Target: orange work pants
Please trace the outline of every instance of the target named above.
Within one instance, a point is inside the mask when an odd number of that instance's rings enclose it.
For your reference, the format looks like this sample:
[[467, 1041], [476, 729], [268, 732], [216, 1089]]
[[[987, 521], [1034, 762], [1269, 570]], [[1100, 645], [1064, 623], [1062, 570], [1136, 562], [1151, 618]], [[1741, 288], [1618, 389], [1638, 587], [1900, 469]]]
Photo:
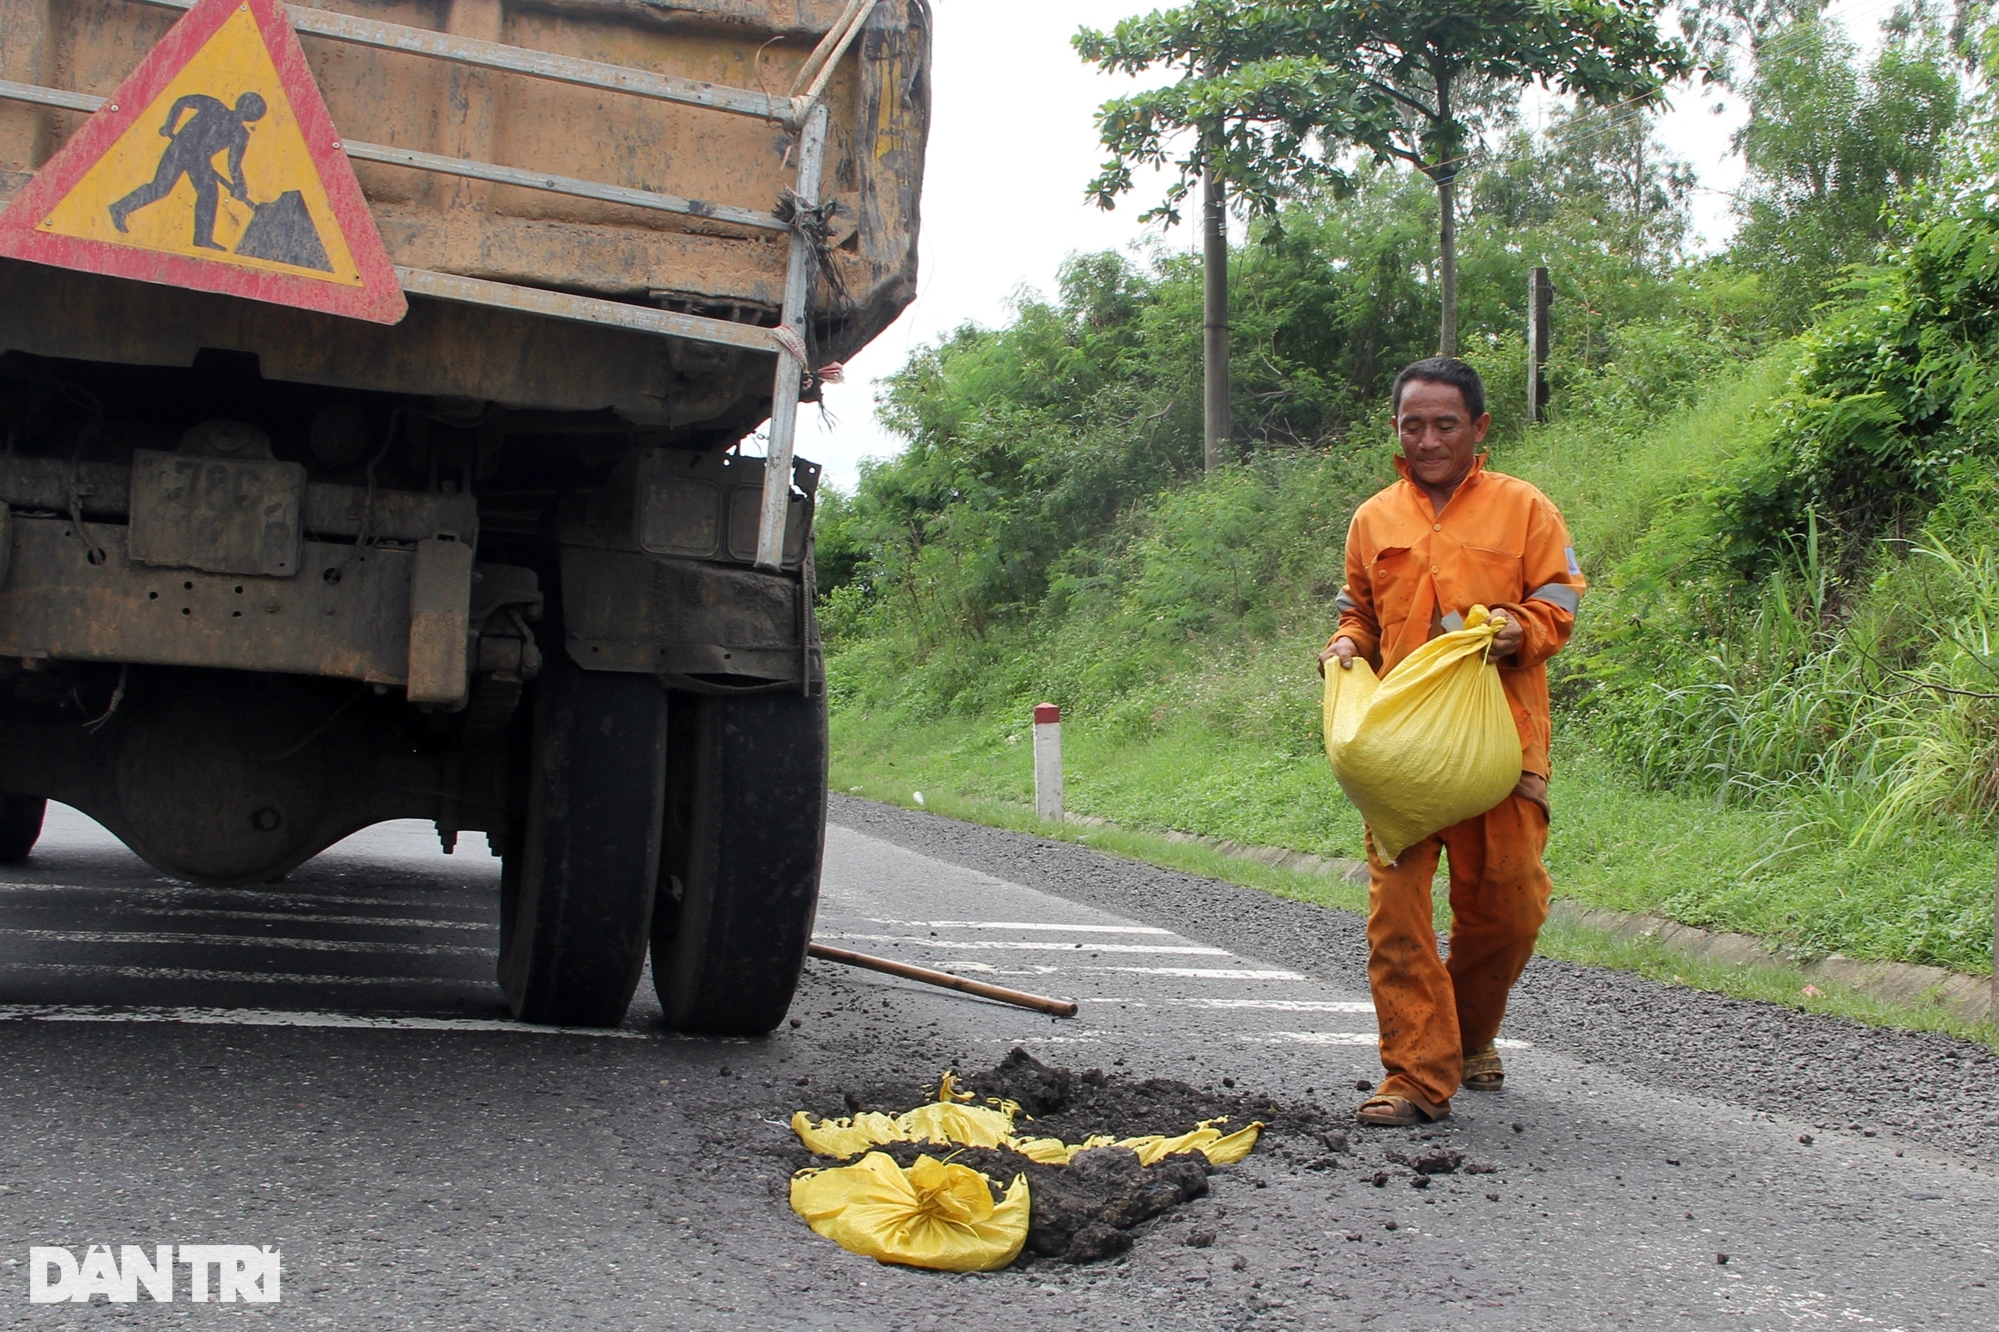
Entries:
[[[1525, 967], [1548, 912], [1551, 883], [1542, 861], [1549, 828], [1544, 809], [1516, 793], [1488, 812], [1452, 826], [1404, 850], [1395, 865], [1382, 863], [1369, 836], [1369, 976], [1380, 1036], [1380, 1055], [1387, 1074], [1382, 1094], [1415, 1095], [1436, 1105], [1448, 1102], [1460, 1085], [1464, 1056], [1492, 1042], [1500, 1028], [1509, 991]], [[1440, 960], [1433, 925], [1432, 882], [1441, 854], [1448, 854], [1451, 921], [1449, 960]]]

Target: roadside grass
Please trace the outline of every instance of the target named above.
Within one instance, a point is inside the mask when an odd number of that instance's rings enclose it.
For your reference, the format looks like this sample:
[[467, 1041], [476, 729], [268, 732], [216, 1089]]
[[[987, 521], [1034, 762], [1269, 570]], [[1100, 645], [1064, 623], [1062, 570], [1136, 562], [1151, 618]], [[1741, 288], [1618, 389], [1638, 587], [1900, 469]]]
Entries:
[[[1365, 912], [1365, 888], [1334, 876], [1280, 869], [1165, 836], [1170, 831], [1336, 857], [1359, 857], [1360, 823], [1323, 764], [1236, 741], [1194, 723], [1167, 724], [1149, 735], [1105, 734], [1068, 720], [1063, 727], [1067, 810], [1106, 823], [1046, 823], [1033, 816], [1029, 725], [945, 718], [910, 727], [854, 709], [833, 717], [833, 789], [852, 795], [1058, 840], [1339, 910]], [[1557, 812], [1548, 858], [1559, 896], [1589, 906], [1664, 915], [1697, 926], [1769, 937], [1806, 960], [1836, 949], [1811, 945], [1815, 936], [1841, 937], [1849, 957], [1911, 960], [1897, 931], [1911, 904], [1910, 876], [1926, 872], [1991, 884], [1993, 850], [1981, 837], [1936, 835], [1891, 857], [1857, 857], [1840, 846], [1785, 844], [1787, 820], [1777, 811], [1717, 808], [1705, 799], [1644, 790], [1585, 747], [1570, 746], [1557, 757], [1553, 799]], [[1539, 951], [1553, 958], [1635, 972], [1653, 979], [1893, 1027], [1942, 1032], [1999, 1047], [1999, 1028], [1967, 1022], [1936, 1004], [1894, 1004], [1807, 976], [1791, 963], [1744, 966], [1701, 961], [1655, 941], [1629, 938], [1559, 917], [1544, 930]], [[1990, 964], [1968, 948], [1919, 949], [1917, 958], [1977, 974]]]
[[1595, 579], [1630, 554], [1663, 511], [1688, 490], [1690, 479], [1704, 478], [1766, 427], [1762, 417], [1796, 369], [1804, 352], [1796, 343], [1785, 343], [1733, 374], [1715, 379], [1700, 399], [1661, 422], [1646, 422], [1638, 432], [1609, 430], [1599, 419], [1561, 420], [1519, 436], [1494, 442], [1493, 467], [1529, 480], [1558, 501], [1584, 563]]

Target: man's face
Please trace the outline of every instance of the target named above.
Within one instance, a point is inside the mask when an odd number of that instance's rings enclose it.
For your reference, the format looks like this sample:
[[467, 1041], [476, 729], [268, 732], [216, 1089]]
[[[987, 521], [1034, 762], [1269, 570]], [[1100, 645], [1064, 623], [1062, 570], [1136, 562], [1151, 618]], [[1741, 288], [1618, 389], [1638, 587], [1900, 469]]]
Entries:
[[1491, 420], [1489, 412], [1474, 418], [1469, 415], [1461, 391], [1452, 385], [1414, 379], [1403, 386], [1396, 426], [1403, 455], [1416, 482], [1429, 487], [1453, 487], [1468, 473], [1474, 456], [1486, 436]]

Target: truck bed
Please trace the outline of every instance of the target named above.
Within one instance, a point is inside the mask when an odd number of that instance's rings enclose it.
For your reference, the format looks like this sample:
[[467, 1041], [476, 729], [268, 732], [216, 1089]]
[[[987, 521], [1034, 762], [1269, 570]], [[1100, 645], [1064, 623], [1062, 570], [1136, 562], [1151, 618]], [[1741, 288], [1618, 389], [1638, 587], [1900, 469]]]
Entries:
[[[355, 160], [355, 169], [392, 261], [401, 268], [767, 327], [778, 323], [789, 233], [730, 220], [731, 212], [769, 216], [791, 182], [796, 131], [779, 121], [314, 35], [312, 9], [784, 97], [809, 53], [845, 10], [844, 0], [458, 0], [441, 3], [344, 1], [294, 8], [304, 51], [341, 135], [363, 144], [673, 196], [700, 206], [677, 213], [373, 160]], [[393, 328], [0, 259], [0, 352], [139, 365], [188, 366], [204, 347], [257, 354], [264, 377], [352, 389], [492, 401], [517, 410], [606, 411], [680, 444], [726, 443], [769, 412], [772, 358], [763, 348], [688, 341], [523, 309], [492, 310], [412, 294], [410, 314]], [[837, 203], [810, 302], [814, 362], [845, 359], [888, 324], [913, 295], [921, 164], [928, 110], [928, 12], [923, 0], [881, 0], [829, 80], [824, 100], [831, 113], [823, 193]], [[0, 80], [79, 93], [107, 95], [178, 18], [181, 7], [155, 0], [0, 0]], [[85, 119], [78, 111], [0, 99], [0, 202], [11, 197]]]

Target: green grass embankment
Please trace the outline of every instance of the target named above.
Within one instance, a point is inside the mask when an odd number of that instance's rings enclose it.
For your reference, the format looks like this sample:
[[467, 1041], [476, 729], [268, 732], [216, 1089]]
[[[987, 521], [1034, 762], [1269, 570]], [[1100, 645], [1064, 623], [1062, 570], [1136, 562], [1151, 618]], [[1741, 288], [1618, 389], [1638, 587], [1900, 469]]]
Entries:
[[[833, 728], [833, 788], [860, 797], [915, 808], [952, 817], [1076, 843], [1113, 854], [1350, 912], [1365, 912], [1366, 888], [1335, 876], [1279, 869], [1164, 835], [1172, 831], [1335, 857], [1359, 855], [1360, 822], [1323, 763], [1280, 756], [1186, 724], [1139, 739], [1110, 737], [1073, 716], [1063, 724], [1068, 811], [1107, 822], [1050, 824], [1033, 816], [1029, 725], [945, 720], [910, 729], [856, 711], [836, 716]], [[1887, 957], [1907, 950], [1869, 915], [1907, 896], [1907, 884], [1888, 874], [1861, 880], [1830, 850], [1792, 854], [1783, 864], [1746, 873], [1785, 833], [1783, 815], [1768, 810], [1715, 810], [1710, 801], [1641, 790], [1600, 755], [1569, 745], [1558, 756], [1552, 794], [1556, 810], [1548, 858], [1558, 897], [1618, 910], [1660, 914], [1707, 928], [1794, 939], [1800, 919], [1841, 923], [1857, 938], [1877, 937], [1878, 947], [1850, 955]], [[1886, 1025], [1935, 1030], [1996, 1044], [1993, 1028], [1973, 1025], [1933, 1004], [1894, 1004], [1822, 982], [1807, 991], [1808, 980], [1795, 965], [1741, 966], [1704, 962], [1656, 942], [1630, 939], [1557, 918], [1544, 930], [1539, 951], [1550, 957], [1635, 972], [1654, 979]], [[1911, 872], [1991, 873], [1992, 849], [1969, 838], [1933, 847], [1939, 865], [1911, 867]], [[1958, 969], [1977, 971], [1980, 958], [1964, 957]], [[1439, 925], [1446, 923], [1440, 882]]]

